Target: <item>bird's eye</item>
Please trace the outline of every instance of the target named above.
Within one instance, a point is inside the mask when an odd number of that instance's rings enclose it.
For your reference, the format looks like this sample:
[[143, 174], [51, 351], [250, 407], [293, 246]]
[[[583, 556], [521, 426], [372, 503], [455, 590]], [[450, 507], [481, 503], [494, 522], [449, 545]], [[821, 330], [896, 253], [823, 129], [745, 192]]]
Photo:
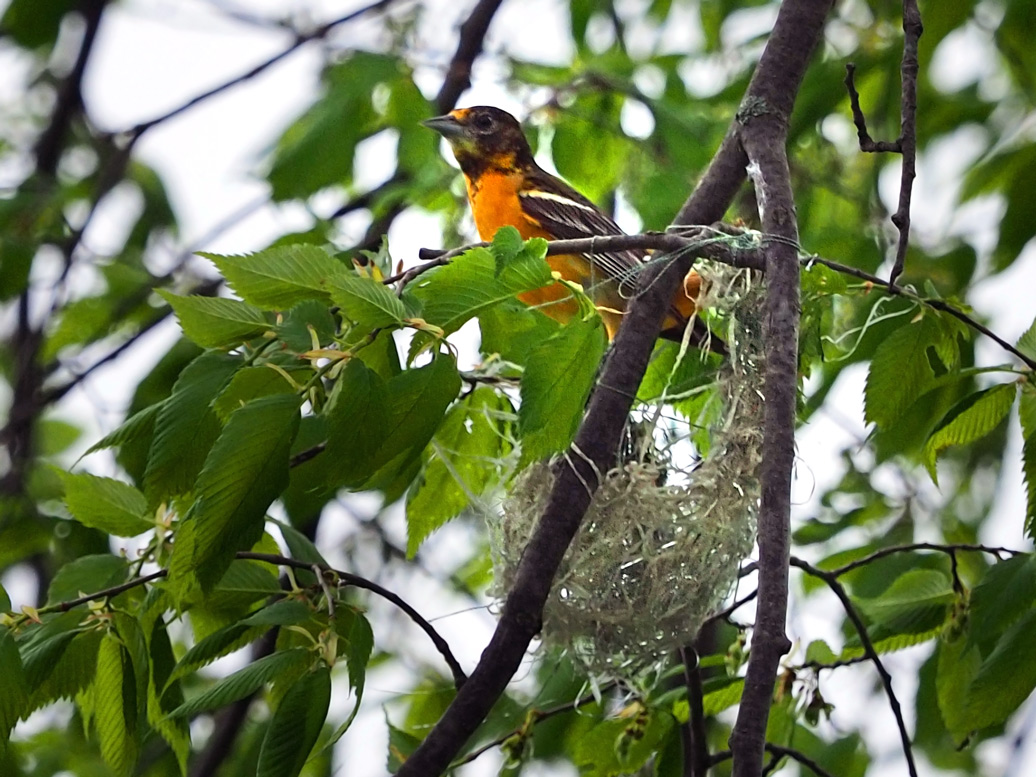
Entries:
[[473, 122], [476, 128], [481, 131], [486, 131], [492, 129], [494, 122], [492, 117], [487, 114], [479, 114], [474, 117]]

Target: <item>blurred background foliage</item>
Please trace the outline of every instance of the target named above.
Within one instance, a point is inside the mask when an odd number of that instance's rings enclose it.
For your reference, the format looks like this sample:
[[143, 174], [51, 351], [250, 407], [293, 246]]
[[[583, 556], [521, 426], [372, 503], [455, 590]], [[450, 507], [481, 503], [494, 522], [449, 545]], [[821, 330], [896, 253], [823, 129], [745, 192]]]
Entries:
[[[30, 592], [7, 606], [43, 605], [66, 565], [87, 556], [120, 553], [108, 533], [69, 519], [58, 472], [94, 441], [95, 425], [82, 417], [82, 387], [96, 371], [112, 382], [149, 332], [168, 325], [173, 310], [155, 290], [218, 296], [223, 282], [179, 237], [178, 217], [161, 178], [135, 151], [151, 124], [109, 133], [95, 125], [79, 88], [90, 40], [116, 4], [93, 0], [10, 0], [0, 19], [0, 55], [22, 65], [0, 119], [0, 402], [4, 410], [0, 467], [0, 570], [9, 589]], [[795, 517], [793, 553], [831, 570], [886, 547], [917, 542], [1027, 546], [1036, 469], [1031, 383], [1021, 390], [1029, 505], [1016, 486], [1022, 465], [1009, 399], [939, 448], [938, 489], [926, 469], [935, 456], [928, 441], [992, 385], [1028, 380], [1014, 359], [950, 318], [815, 265], [803, 278], [801, 422], [841, 422], [850, 441], [834, 462], [801, 462], [823, 476]], [[474, 75], [475, 95], [495, 94], [520, 110], [538, 157], [616, 216], [628, 231], [665, 228], [684, 201], [733, 119], [779, 4], [762, 0], [573, 0], [560, 4], [570, 25], [545, 37], [553, 49], [534, 57], [537, 20], [492, 34]], [[970, 311], [975, 289], [1002, 281], [1031, 303], [1036, 165], [1036, 23], [1029, 0], [971, 0], [922, 6], [917, 120], [920, 179], [903, 285]], [[434, 95], [454, 41], [427, 39], [426, 29], [447, 3], [388, 3], [374, 12], [376, 35], [336, 38], [351, 22], [311, 37], [327, 56], [319, 95], [277, 136], [257, 174], [268, 182], [268, 200], [307, 212], [307, 227], [278, 237], [276, 244], [330, 245], [343, 260], [372, 255], [388, 276], [402, 258], [381, 237], [418, 210], [438, 216], [442, 232], [421, 234], [417, 244], [456, 246], [474, 235], [457, 171], [420, 120], [449, 107]], [[1026, 555], [1004, 563], [984, 553], [920, 551], [892, 554], [841, 576], [865, 616], [879, 651], [915, 647], [900, 666], [917, 668], [915, 681], [894, 675], [918, 751], [934, 770], [980, 774], [1019, 757], [1034, 715], [1012, 715], [1036, 684], [1036, 661], [1030, 653], [1036, 580]], [[893, 139], [899, 126], [900, 4], [886, 0], [836, 2], [825, 38], [798, 96], [789, 141], [802, 251], [887, 277], [897, 235], [889, 220], [896, 196], [898, 157], [859, 153], [843, 81], [846, 62], [853, 62], [872, 136]], [[675, 673], [639, 697], [612, 691], [582, 709], [529, 723], [526, 711], [570, 703], [586, 693], [585, 678], [562, 656], [542, 654], [480, 732], [478, 744], [515, 729], [502, 755], [505, 773], [591, 773], [681, 774], [679, 725], [688, 714]], [[804, 640], [789, 657], [767, 736], [842, 776], [903, 771], [892, 719], [871, 667], [820, 669], [852, 658], [856, 635], [822, 581], [795, 573], [790, 633]], [[326, 486], [327, 456], [295, 469], [278, 514], [311, 540], [343, 504], [358, 519], [324, 552], [402, 591], [434, 581], [435, 595], [483, 605], [489, 564], [479, 516], [468, 509], [412, 560], [399, 533], [400, 503], [414, 474], [361, 499]], [[363, 757], [375, 773], [422, 737], [450, 699], [450, 681], [395, 629], [376, 639], [371, 668], [395, 667], [412, 689], [388, 703], [391, 747]], [[64, 713], [34, 720], [0, 758], [5, 775], [107, 774], [96, 749]], [[725, 750], [743, 656], [744, 611], [701, 637], [711, 751]], [[176, 380], [202, 349], [181, 339], [133, 387], [126, 419], [170, 396]], [[482, 319], [482, 350], [522, 364], [537, 323], [517, 309]], [[228, 747], [221, 774], [250, 774], [267, 719], [256, 715]], [[148, 441], [131, 438], [105, 472], [144, 487]], [[147, 740], [137, 774], [175, 774], [176, 763], [157, 738]], [[101, 215], [120, 237], [118, 250], [94, 254], [89, 238]], [[910, 361], [895, 345], [924, 309], [928, 322]], [[399, 370], [399, 356], [388, 338], [366, 365], [387, 375]], [[756, 226], [756, 204], [747, 188], [726, 220]], [[326, 434], [307, 418], [293, 450], [306, 451]], [[999, 681], [1022, 683], [1016, 699], [989, 694]], [[334, 329], [321, 310], [309, 310], [303, 323]], [[379, 171], [376, 186], [357, 184], [359, 169]], [[308, 774], [333, 773], [328, 758], [311, 761]], [[268, 22], [311, 30], [291, 14]], [[185, 630], [172, 634], [177, 656], [190, 641]], [[979, 309], [976, 319], [999, 321], [997, 309]], [[864, 406], [862, 368], [873, 361]], [[195, 675], [191, 693], [214, 680]], [[1032, 333], [1020, 350], [1036, 357]], [[63, 582], [69, 599], [85, 588]], [[975, 686], [972, 700], [953, 688]]]

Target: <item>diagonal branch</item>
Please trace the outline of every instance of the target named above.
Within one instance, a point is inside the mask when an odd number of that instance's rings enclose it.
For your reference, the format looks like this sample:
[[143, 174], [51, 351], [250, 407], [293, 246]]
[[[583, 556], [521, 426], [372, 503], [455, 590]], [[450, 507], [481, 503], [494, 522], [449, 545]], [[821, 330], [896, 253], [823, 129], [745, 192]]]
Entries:
[[866, 627], [844, 588], [834, 573], [825, 571], [793, 556], [789, 561], [792, 565], [821, 580], [829, 587], [839, 600], [859, 636], [865, 655], [874, 665], [879, 675], [891, 709], [895, 718], [910, 776], [917, 777], [917, 772], [913, 757], [911, 742], [902, 713], [901, 707], [892, 685], [892, 679], [876, 651], [867, 631]]

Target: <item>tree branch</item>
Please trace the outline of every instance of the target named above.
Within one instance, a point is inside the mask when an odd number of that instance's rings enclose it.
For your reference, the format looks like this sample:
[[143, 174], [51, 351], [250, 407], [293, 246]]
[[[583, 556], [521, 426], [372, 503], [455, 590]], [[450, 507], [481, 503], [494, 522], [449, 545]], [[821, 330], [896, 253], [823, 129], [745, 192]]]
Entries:
[[686, 731], [689, 736], [685, 737], [684, 768], [684, 777], [706, 777], [710, 760], [703, 702], [704, 694], [698, 655], [693, 647], [689, 646], [680, 650], [684, 671], [685, 683], [688, 695], [689, 715]]
[[896, 721], [910, 776], [917, 777], [917, 772], [913, 757], [911, 741], [902, 714], [901, 706], [892, 685], [892, 679], [876, 651], [870, 638], [866, 627], [844, 588], [834, 573], [822, 570], [797, 557], [791, 557], [790, 561], [792, 565], [821, 580], [829, 587], [839, 600], [858, 635], [865, 655], [874, 665], [878, 673]]
[[894, 284], [904, 269], [910, 229], [910, 209], [913, 183], [916, 176], [916, 131], [918, 56], [918, 41], [924, 30], [916, 0], [903, 0], [904, 49], [901, 64], [901, 123], [900, 134], [897, 140], [876, 142], [870, 137], [854, 81], [855, 66], [851, 63], [847, 64], [845, 83], [850, 99], [850, 105], [862, 152], [889, 152], [902, 154], [901, 179], [898, 206], [891, 219], [899, 233], [895, 263], [890, 273], [889, 284]]
[[840, 577], [856, 569], [893, 554], [921, 550], [928, 550], [940, 552], [951, 555], [961, 551], [979, 552], [994, 555], [998, 559], [1003, 555], [1017, 555], [1023, 552], [1000, 547], [971, 544], [939, 544], [922, 542], [893, 546], [881, 549], [864, 557], [829, 571], [835, 578]]

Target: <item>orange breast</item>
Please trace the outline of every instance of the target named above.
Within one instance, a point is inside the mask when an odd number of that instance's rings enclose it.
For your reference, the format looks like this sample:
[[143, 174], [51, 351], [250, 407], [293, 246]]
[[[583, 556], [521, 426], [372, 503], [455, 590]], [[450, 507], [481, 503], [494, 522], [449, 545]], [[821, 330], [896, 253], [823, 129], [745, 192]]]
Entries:
[[[474, 183], [468, 180], [468, 193], [476, 226], [482, 240], [491, 241], [497, 230], [504, 226], [516, 227], [523, 239], [538, 237], [553, 239], [552, 235], [524, 213], [518, 193], [523, 181], [521, 173], [508, 173], [497, 170], [488, 170]], [[547, 258], [551, 268], [566, 280], [580, 284], [598, 307], [610, 339], [615, 338], [627, 300], [621, 296], [615, 282], [593, 271], [591, 264], [584, 255], [555, 255]], [[553, 284], [517, 295], [522, 302], [563, 323], [578, 313], [579, 307], [570, 290], [560, 283]], [[681, 326], [694, 311], [694, 301], [698, 295], [700, 279], [692, 270], [673, 300], [674, 311], [666, 318], [663, 329]]]

